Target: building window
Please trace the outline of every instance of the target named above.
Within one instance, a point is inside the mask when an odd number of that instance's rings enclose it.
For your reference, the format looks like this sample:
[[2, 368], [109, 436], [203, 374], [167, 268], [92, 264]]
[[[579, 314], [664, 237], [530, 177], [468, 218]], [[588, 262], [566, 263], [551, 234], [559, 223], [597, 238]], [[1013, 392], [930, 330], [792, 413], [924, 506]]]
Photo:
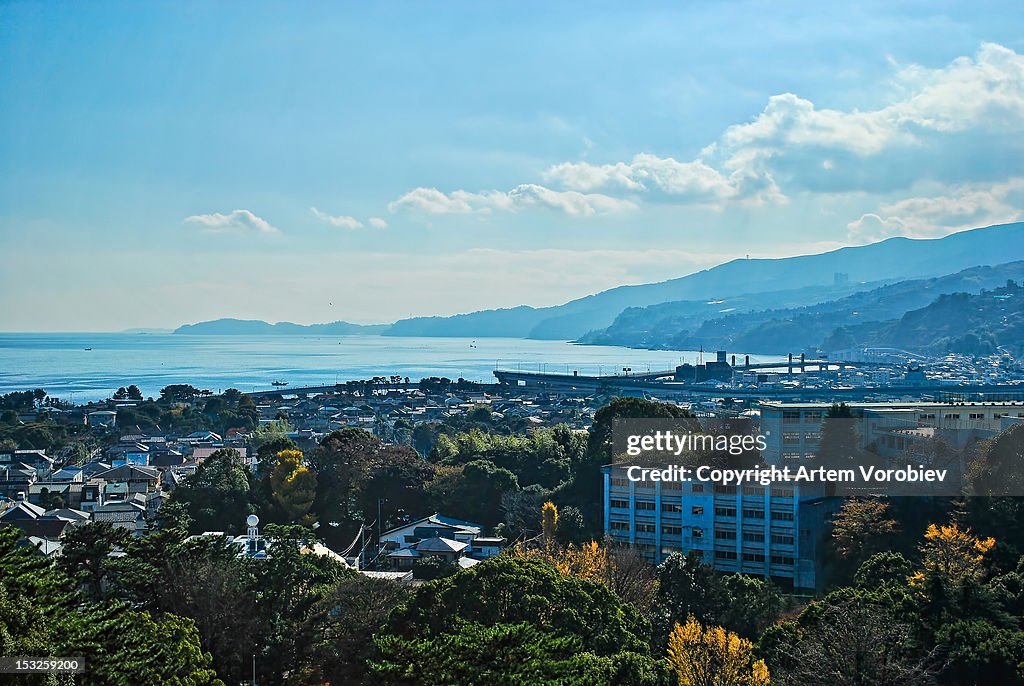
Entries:
[[789, 511], [771, 511], [771, 521], [794, 521], [794, 517], [793, 512]]
[[781, 498], [792, 498], [794, 494], [794, 489], [790, 488], [771, 488], [771, 496]]
[[692, 489], [692, 493], [702, 493], [704, 492], [704, 488], [703, 484], [692, 484], [691, 491]]
[[788, 451], [782, 453], [782, 459], [790, 461], [794, 460], [798, 460], [802, 457], [799, 452]]
[[614, 477], [610, 479], [611, 486], [616, 487], [627, 487], [629, 483], [628, 479], [622, 478], [614, 478]]
[[765, 555], [762, 553], [757, 553], [744, 552], [742, 555], [742, 559], [747, 562], [765, 562]]
[[694, 516], [702, 516], [704, 513], [704, 506], [691, 506], [691, 514]]
[[794, 538], [792, 535], [776, 534], [771, 534], [771, 541], [773, 544], [788, 545], [794, 545]]
[[655, 533], [656, 529], [655, 524], [641, 523], [636, 523], [635, 529], [637, 533]]
[[736, 495], [736, 486], [731, 486], [719, 484], [714, 485], [714, 493], [722, 495]]
[[799, 432], [783, 432], [783, 444], [799, 444], [801, 437]]
[[667, 503], [663, 502], [661, 508], [662, 512], [675, 513], [681, 513], [683, 509], [681, 503]]
[[629, 531], [629, 523], [620, 521], [611, 521], [609, 525], [611, 531]]
[[955, 420], [959, 420], [960, 418], [960, 414], [956, 413], [954, 414], [947, 414], [945, 415], [945, 419]]
[[732, 530], [718, 529], [716, 528], [714, 532], [715, 538], [717, 540], [736, 540], [737, 536], [736, 531]]
[[652, 501], [641, 500], [637, 500], [635, 504], [635, 510], [647, 510], [651, 511], [655, 510], [655, 503]]
[[735, 551], [728, 551], [714, 550], [714, 558], [722, 560], [737, 560], [737, 555]]
[[743, 486], [743, 496], [753, 496], [762, 497], [764, 494], [764, 488], [757, 486]]
[[805, 442], [816, 442], [820, 441], [821, 435], [820, 431], [808, 431], [804, 433], [804, 438]]
[[764, 519], [764, 510], [761, 509], [745, 508], [743, 510], [743, 518]]
[[698, 527], [694, 527], [692, 530], [692, 538], [703, 538], [704, 532], [702, 528]]
[[666, 525], [662, 525], [662, 534], [673, 536], [680, 536], [682, 533], [682, 527], [678, 526]]
[[765, 536], [763, 532], [749, 532], [745, 531], [743, 534], [743, 542], [759, 543], [763, 543], [765, 540]]
[[629, 501], [621, 499], [610, 499], [609, 503], [611, 508], [620, 508], [629, 509]]
[[729, 507], [715, 507], [715, 515], [722, 517], [736, 517], [736, 509]]
[[662, 482], [662, 490], [671, 491], [682, 491], [682, 483], [677, 481], [670, 481], [668, 482]]
[[974, 420], [980, 420], [984, 419], [984, 414], [980, 413], [973, 413], [969, 414], [969, 419]]
[[771, 555], [771, 563], [777, 565], [785, 565], [790, 566], [794, 563], [794, 559], [792, 556], [776, 555]]
[[783, 423], [799, 423], [801, 419], [801, 415], [799, 410], [784, 410], [782, 414]]

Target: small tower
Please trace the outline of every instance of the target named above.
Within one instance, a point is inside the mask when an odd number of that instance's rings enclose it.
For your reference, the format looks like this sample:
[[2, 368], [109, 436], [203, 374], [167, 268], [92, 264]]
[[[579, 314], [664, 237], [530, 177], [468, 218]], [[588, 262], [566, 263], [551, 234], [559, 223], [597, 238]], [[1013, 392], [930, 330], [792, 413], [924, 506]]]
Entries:
[[258, 527], [259, 521], [258, 515], [250, 514], [246, 519], [248, 536], [247, 544], [248, 548], [247, 554], [250, 556], [255, 556], [259, 549], [258, 545], [259, 535]]

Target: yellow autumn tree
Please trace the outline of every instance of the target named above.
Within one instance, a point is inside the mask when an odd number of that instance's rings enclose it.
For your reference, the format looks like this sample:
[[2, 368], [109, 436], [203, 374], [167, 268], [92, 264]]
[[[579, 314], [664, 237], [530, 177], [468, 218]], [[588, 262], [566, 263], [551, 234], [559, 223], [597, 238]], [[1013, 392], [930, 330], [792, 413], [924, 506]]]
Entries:
[[721, 627], [715, 626], [704, 627], [691, 616], [683, 626], [676, 624], [668, 640], [667, 661], [677, 676], [679, 686], [770, 686], [769, 672], [764, 661], [755, 659], [752, 643]]
[[969, 528], [961, 529], [956, 522], [941, 526], [929, 525], [920, 549], [922, 556], [925, 572], [939, 573], [958, 583], [968, 580], [980, 578], [984, 572], [983, 563], [984, 557], [994, 546], [996, 542], [994, 538], [983, 538], [975, 536]]
[[270, 475], [271, 492], [275, 500], [293, 521], [302, 521], [312, 506], [316, 493], [316, 474], [302, 464], [303, 454], [296, 450], [283, 450], [276, 455], [276, 464]]
[[543, 539], [545, 547], [549, 549], [556, 544], [558, 523], [559, 515], [557, 507], [552, 501], [546, 501], [542, 507], [542, 527]]

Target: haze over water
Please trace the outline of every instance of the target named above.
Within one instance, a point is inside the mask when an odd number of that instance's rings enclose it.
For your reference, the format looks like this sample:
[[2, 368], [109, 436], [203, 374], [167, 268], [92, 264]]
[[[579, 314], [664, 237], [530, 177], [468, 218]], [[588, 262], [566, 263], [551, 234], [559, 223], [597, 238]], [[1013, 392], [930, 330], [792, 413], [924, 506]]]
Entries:
[[[566, 342], [497, 338], [414, 338], [371, 336], [196, 336], [161, 334], [0, 334], [0, 393], [38, 388], [62, 399], [80, 402], [108, 398], [119, 386], [138, 385], [146, 397], [158, 395], [160, 388], [173, 383], [186, 383], [215, 392], [234, 387], [244, 391], [267, 389], [278, 379], [294, 386], [328, 384], [378, 376], [398, 375], [416, 380], [429, 376], [462, 377], [473, 381], [494, 382], [493, 368], [556, 372], [578, 370], [581, 374], [612, 373], [630, 366], [635, 372], [669, 368], [683, 361], [695, 362], [699, 353], [690, 351], [653, 351], [604, 346], [581, 346]], [[772, 360], [771, 356], [758, 356], [756, 360]]]

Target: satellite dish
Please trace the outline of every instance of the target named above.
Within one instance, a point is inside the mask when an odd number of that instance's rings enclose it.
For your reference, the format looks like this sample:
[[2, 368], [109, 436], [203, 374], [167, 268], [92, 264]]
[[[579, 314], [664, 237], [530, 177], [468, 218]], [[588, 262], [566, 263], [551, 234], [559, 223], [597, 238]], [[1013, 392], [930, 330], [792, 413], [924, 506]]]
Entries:
[[252, 514], [247, 517], [246, 521], [249, 527], [255, 527], [259, 524], [259, 519], [257, 515]]

